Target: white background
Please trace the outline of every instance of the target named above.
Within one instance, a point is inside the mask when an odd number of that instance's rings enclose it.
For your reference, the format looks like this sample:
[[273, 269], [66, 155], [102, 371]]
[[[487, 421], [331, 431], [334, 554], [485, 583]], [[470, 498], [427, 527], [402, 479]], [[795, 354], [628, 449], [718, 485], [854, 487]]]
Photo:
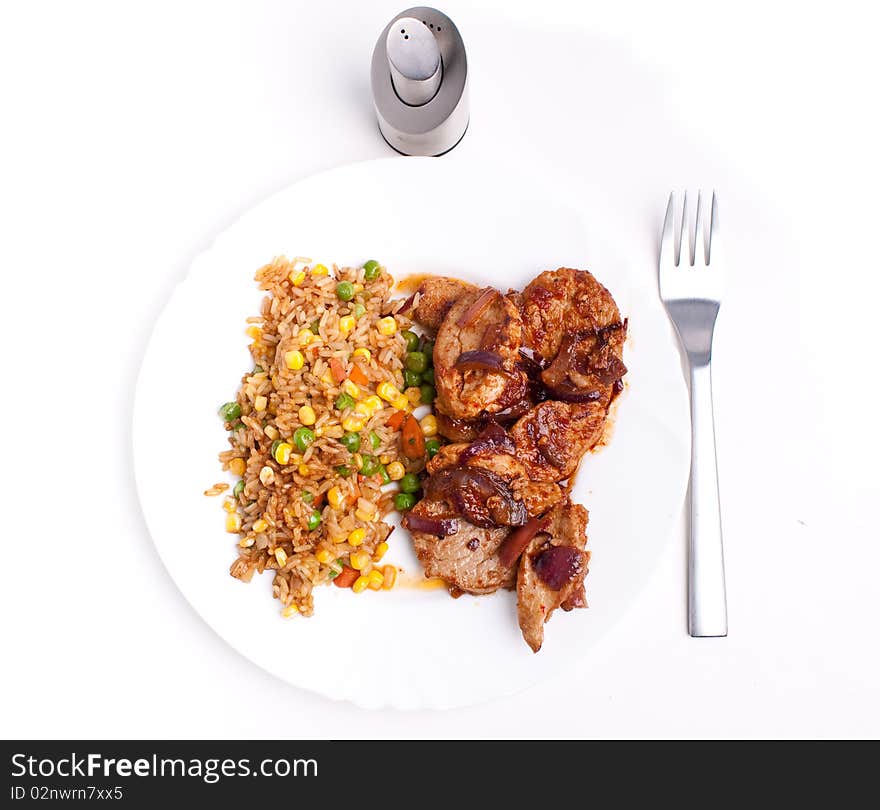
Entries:
[[367, 70], [375, 37], [398, 7], [391, 2], [348, 1], [322, 12], [323, 3], [5, 3], [0, 11], [0, 339], [3, 361], [2, 530], [0, 732], [5, 737], [356, 737], [877, 736], [880, 731], [880, 648], [877, 641], [880, 538], [872, 508], [878, 500], [877, 295], [878, 154], [876, 13], [868, 3], [584, 3], [445, 2], [469, 46], [473, 123], [460, 149], [503, 150], [515, 160], [543, 161], [606, 202], [632, 234], [622, 249], [651, 276], [663, 206], [670, 188], [716, 187], [722, 201], [730, 279], [716, 335], [716, 411], [728, 569], [730, 637], [693, 641], [685, 632], [684, 534], [668, 539], [662, 564], [630, 612], [575, 670], [508, 700], [446, 713], [369, 713], [292, 689], [233, 653], [190, 609], [160, 564], [141, 518], [131, 473], [130, 420], [134, 381], [152, 322], [194, 256], [252, 204], [315, 170], [390, 153], [375, 129]]

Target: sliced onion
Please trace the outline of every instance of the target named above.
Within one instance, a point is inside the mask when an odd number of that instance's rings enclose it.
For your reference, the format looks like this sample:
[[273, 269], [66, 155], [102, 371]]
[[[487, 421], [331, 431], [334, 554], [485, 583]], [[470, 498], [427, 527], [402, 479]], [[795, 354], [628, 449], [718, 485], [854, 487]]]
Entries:
[[505, 480], [493, 472], [473, 467], [450, 467], [435, 472], [425, 483], [424, 492], [426, 498], [447, 503], [451, 508], [452, 513], [466, 518], [471, 524], [484, 528], [491, 528], [524, 524], [529, 519], [524, 502], [516, 500]]
[[503, 358], [498, 354], [494, 352], [483, 350], [466, 351], [459, 355], [454, 365], [455, 368], [462, 371], [472, 370], [476, 369], [503, 372]]
[[582, 572], [584, 564], [584, 555], [580, 550], [569, 546], [551, 546], [537, 557], [534, 563], [535, 572], [539, 579], [552, 590], [556, 591], [560, 590]]
[[492, 304], [499, 293], [496, 289], [489, 287], [484, 290], [457, 320], [457, 326], [464, 328], [469, 326], [477, 320], [488, 308]]
[[409, 531], [422, 532], [440, 537], [445, 537], [457, 533], [459, 528], [459, 521], [455, 518], [439, 518], [412, 514], [408, 513], [404, 518], [402, 523]]
[[416, 296], [418, 291], [416, 291], [406, 299], [406, 300], [397, 313], [402, 314], [408, 311], [413, 305]]
[[551, 397], [560, 401], [571, 403], [585, 403], [599, 400], [602, 396], [601, 390], [593, 390], [585, 391], [561, 386], [556, 388], [548, 388]]
[[509, 568], [514, 565], [535, 535], [544, 528], [546, 521], [545, 517], [533, 517], [524, 525], [513, 530], [502, 543], [499, 549], [499, 559], [502, 565]]
[[463, 463], [472, 458], [485, 453], [502, 453], [514, 456], [516, 448], [513, 440], [497, 422], [489, 421], [475, 440], [460, 454], [459, 462]]

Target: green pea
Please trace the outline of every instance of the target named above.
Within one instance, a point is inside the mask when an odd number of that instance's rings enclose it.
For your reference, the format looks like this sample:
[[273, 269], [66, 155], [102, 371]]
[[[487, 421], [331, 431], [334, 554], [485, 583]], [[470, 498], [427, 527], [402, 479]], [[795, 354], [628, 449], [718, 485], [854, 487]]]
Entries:
[[282, 440], [277, 439], [272, 442], [270, 449], [270, 455], [274, 460], [275, 456], [275, 453], [279, 445], [282, 444]]
[[238, 419], [241, 415], [241, 406], [236, 402], [226, 402], [219, 408], [218, 413], [223, 420], [227, 422], [232, 422]]
[[345, 392], [341, 392], [337, 397], [335, 401], [335, 407], [339, 410], [344, 410], [348, 408], [352, 408], [355, 404], [354, 398]]
[[411, 473], [407, 473], [400, 479], [399, 483], [401, 492], [406, 493], [416, 493], [420, 488], [420, 482], [416, 474]]
[[307, 522], [308, 529], [311, 531], [317, 529], [321, 522], [322, 518], [321, 513], [317, 510], [313, 510], [309, 516]]
[[294, 432], [293, 439], [296, 446], [301, 452], [305, 452], [308, 447], [315, 441], [315, 435], [313, 431], [306, 427], [300, 427]]
[[422, 374], [428, 367], [427, 357], [423, 352], [413, 351], [407, 354], [405, 361], [405, 365], [408, 370]]
[[383, 485], [391, 483], [391, 479], [384, 464], [380, 464], [379, 471], [378, 471]]
[[429, 360], [429, 364], [432, 363], [433, 358], [434, 342], [429, 340], [425, 340], [422, 345], [421, 350], [426, 356]]
[[239, 480], [233, 487], [232, 494], [234, 497], [238, 497], [243, 491], [245, 486], [243, 480]]
[[381, 444], [381, 439], [375, 431], [371, 431], [369, 435], [371, 446], [374, 450], [379, 448]]
[[432, 458], [438, 453], [441, 446], [440, 442], [435, 438], [431, 438], [426, 440], [425, 445], [426, 452], [429, 458]]
[[348, 281], [340, 281], [336, 287], [336, 294], [338, 299], [342, 301], [349, 301], [353, 298], [355, 293], [353, 284]]
[[376, 457], [372, 455], [367, 454], [363, 456], [363, 463], [360, 472], [363, 475], [368, 477], [375, 474], [379, 471], [380, 463]]
[[335, 468], [337, 474], [343, 477], [348, 477], [351, 473], [351, 468], [346, 465], [340, 465]]
[[320, 320], [315, 318], [310, 324], [309, 328], [312, 333], [316, 335], [319, 333], [320, 325]]
[[417, 500], [416, 495], [402, 492], [395, 495], [394, 500], [395, 509], [400, 512], [406, 511], [412, 508], [416, 504]]
[[425, 405], [429, 405], [434, 401], [436, 394], [435, 388], [431, 385], [427, 384], [420, 385], [421, 397], [421, 404]]
[[359, 318], [364, 315], [366, 309], [364, 305], [360, 303], [356, 303], [353, 309], [353, 314], [355, 318]]
[[372, 281], [378, 278], [381, 271], [379, 264], [376, 260], [368, 260], [363, 266], [365, 279], [368, 281]]
[[429, 367], [422, 375], [422, 381], [430, 385], [435, 385], [435, 372], [433, 368]]
[[408, 352], [416, 351], [418, 349], [419, 341], [419, 336], [410, 330], [405, 330], [401, 333], [406, 343], [406, 348]]
[[311, 491], [307, 490], [303, 490], [301, 494], [302, 500], [307, 503], [311, 503], [314, 499], [314, 495]]
[[347, 432], [341, 437], [340, 441], [348, 451], [354, 453], [358, 451], [361, 443], [361, 438], [359, 433], [353, 432]]
[[422, 382], [422, 377], [419, 373], [408, 370], [405, 370], [403, 374], [404, 380], [404, 387], [407, 388], [420, 386]]

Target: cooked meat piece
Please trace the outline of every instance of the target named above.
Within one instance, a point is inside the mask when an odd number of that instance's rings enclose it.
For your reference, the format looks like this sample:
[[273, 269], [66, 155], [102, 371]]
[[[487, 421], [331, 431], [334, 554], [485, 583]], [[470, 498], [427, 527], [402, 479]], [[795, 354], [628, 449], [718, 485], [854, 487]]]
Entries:
[[[422, 532], [411, 531], [415, 551], [425, 571], [426, 577], [441, 577], [448, 585], [469, 593], [478, 594], [492, 593], [500, 588], [512, 588], [517, 569], [501, 566], [496, 552], [509, 531], [507, 528], [479, 528], [459, 518], [458, 531], [445, 537], [440, 537]], [[441, 502], [424, 499], [413, 507], [411, 514], [429, 517], [449, 517], [447, 506]]]
[[585, 551], [588, 513], [582, 506], [568, 502], [556, 506], [549, 516], [545, 530], [536, 534], [520, 559], [517, 578], [518, 620], [524, 639], [535, 653], [542, 647], [545, 625], [557, 607], [567, 608], [578, 607], [583, 599], [583, 581], [588, 569], [589, 552]]
[[603, 434], [607, 409], [607, 399], [582, 404], [551, 401], [542, 402], [514, 424], [510, 431], [516, 445], [518, 458], [525, 466], [532, 481], [561, 481], [570, 477], [576, 470], [582, 456], [598, 442]]
[[469, 442], [474, 440], [482, 429], [484, 422], [483, 418], [471, 419], [456, 419], [439, 412], [434, 413], [437, 419], [438, 431], [440, 435], [454, 442]]
[[541, 380], [548, 390], [550, 398], [558, 397], [572, 401], [610, 398], [611, 389], [628, 371], [621, 358], [626, 335], [626, 323], [618, 322], [598, 330], [586, 330], [565, 334], [558, 353], [549, 366], [541, 372]]
[[433, 330], [439, 329], [441, 324], [452, 305], [465, 294], [476, 290], [475, 285], [449, 277], [438, 276], [426, 278], [417, 288], [416, 293], [419, 297], [418, 302], [412, 313], [415, 321]]
[[527, 469], [517, 458], [507, 454], [487, 452], [480, 454], [461, 462], [461, 454], [471, 445], [460, 443], [442, 446], [436, 456], [428, 462], [427, 469], [432, 476], [442, 470], [456, 467], [462, 465], [479, 468], [495, 474], [507, 482], [515, 499], [523, 502], [529, 517], [543, 513], [563, 498], [563, 492], [557, 484], [545, 480], [537, 481], [530, 480]]
[[[449, 310], [438, 332], [434, 350], [434, 363], [437, 394], [436, 410], [454, 419], [472, 419], [484, 413], [495, 413], [522, 399], [526, 388], [526, 376], [517, 366], [522, 335], [522, 323], [519, 312], [513, 303], [496, 291], [489, 288], [478, 293], [472, 292], [459, 299]], [[471, 362], [466, 367], [457, 367], [460, 358], [467, 353]]]
[[554, 271], [545, 271], [533, 280], [522, 293], [523, 342], [545, 360], [553, 359], [559, 351], [563, 338], [567, 333], [587, 330], [594, 331], [621, 321], [620, 314], [612, 296], [589, 272], [567, 268], [560, 268]]
[[566, 600], [561, 603], [560, 607], [567, 612], [576, 609], [580, 609], [588, 607], [586, 599], [585, 589], [582, 583], [581, 586], [572, 593]]

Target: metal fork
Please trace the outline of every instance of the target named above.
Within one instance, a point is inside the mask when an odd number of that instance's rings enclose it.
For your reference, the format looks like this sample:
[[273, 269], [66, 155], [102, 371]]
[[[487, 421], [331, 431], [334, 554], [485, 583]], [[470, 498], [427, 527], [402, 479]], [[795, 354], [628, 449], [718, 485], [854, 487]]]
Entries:
[[[721, 300], [721, 265], [719, 251], [717, 200], [713, 191], [711, 205], [708, 245], [704, 245], [702, 219], [704, 206], [701, 193], [697, 196], [695, 238], [690, 240], [686, 192], [683, 199], [679, 239], [674, 232], [675, 194], [669, 196], [661, 243], [659, 265], [659, 284], [661, 297], [688, 359], [690, 386], [692, 445], [689, 499], [688, 627], [691, 637], [715, 637], [727, 635], [727, 609], [712, 397], [711, 358], [714, 327]], [[676, 259], [676, 241], [679, 255]]]

